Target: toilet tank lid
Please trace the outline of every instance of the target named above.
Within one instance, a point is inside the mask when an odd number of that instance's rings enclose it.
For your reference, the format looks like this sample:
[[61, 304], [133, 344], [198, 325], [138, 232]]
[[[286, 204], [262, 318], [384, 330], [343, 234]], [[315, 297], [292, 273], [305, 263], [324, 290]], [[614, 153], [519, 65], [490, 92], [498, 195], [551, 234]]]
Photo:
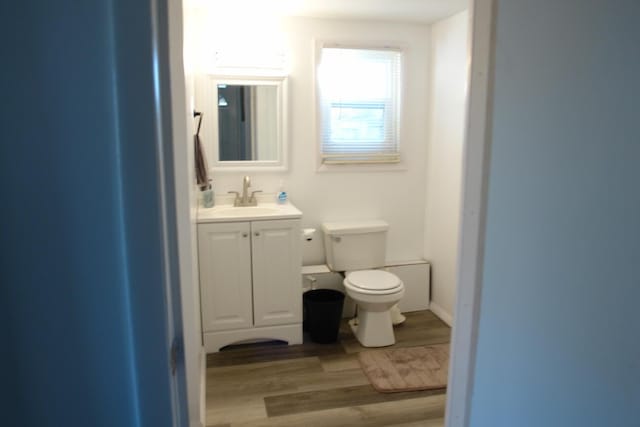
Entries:
[[358, 221], [350, 221], [326, 222], [322, 224], [322, 229], [325, 234], [332, 235], [340, 234], [341, 235], [347, 234], [364, 233], [387, 231], [389, 227], [388, 223], [382, 220], [360, 220]]

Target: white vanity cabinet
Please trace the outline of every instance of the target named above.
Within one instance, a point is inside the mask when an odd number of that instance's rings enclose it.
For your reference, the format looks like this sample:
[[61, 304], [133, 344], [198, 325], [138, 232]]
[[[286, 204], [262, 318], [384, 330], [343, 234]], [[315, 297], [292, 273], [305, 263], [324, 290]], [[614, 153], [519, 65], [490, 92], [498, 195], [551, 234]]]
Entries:
[[277, 339], [286, 341], [290, 344], [302, 343], [302, 308], [300, 219], [288, 220], [270, 220], [235, 222], [198, 223], [198, 239], [202, 324], [206, 352], [215, 352], [225, 345], [246, 340]]

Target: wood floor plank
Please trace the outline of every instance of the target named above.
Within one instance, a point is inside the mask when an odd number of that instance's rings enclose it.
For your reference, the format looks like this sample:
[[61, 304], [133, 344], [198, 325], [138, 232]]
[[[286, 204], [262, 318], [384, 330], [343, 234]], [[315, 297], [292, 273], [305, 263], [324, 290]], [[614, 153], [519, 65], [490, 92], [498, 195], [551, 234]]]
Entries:
[[206, 384], [207, 398], [228, 397], [232, 397], [237, 395], [262, 393], [291, 390], [291, 387], [295, 387], [297, 378], [323, 373], [322, 367], [317, 357], [286, 361], [279, 361], [272, 364], [264, 363], [255, 365], [253, 364], [243, 365], [232, 370], [222, 369], [207, 369]]
[[257, 394], [246, 396], [233, 396], [229, 398], [221, 399], [208, 399], [206, 405], [205, 419], [208, 425], [212, 424], [230, 425], [231, 423], [252, 421], [267, 418], [267, 414], [263, 396]]
[[316, 411], [342, 407], [355, 406], [411, 399], [434, 395], [444, 394], [446, 389], [411, 392], [404, 392], [388, 394], [380, 393], [375, 390], [369, 385], [364, 385], [305, 392], [277, 395], [264, 398], [267, 414], [270, 417], [296, 413]]
[[319, 390], [369, 384], [368, 380], [360, 368], [346, 371], [330, 372], [311, 372], [287, 375], [266, 375], [236, 382], [215, 382], [215, 377], [207, 387], [207, 399], [227, 399], [232, 395], [257, 395], [268, 396], [287, 393]]
[[444, 415], [445, 395], [433, 395], [419, 398], [373, 404], [330, 409], [326, 410], [299, 413], [246, 422], [232, 423], [232, 427], [337, 427], [386, 427], [400, 423], [415, 423], [441, 419]]
[[266, 375], [275, 376], [293, 374], [299, 372], [303, 373], [314, 372], [318, 372], [322, 370], [321, 363], [318, 357], [297, 358], [288, 360], [279, 360], [268, 362], [253, 363], [240, 365], [233, 365], [211, 368], [207, 368], [207, 378], [215, 378], [218, 380], [223, 380], [242, 381]]
[[235, 346], [230, 346], [226, 349], [220, 352], [207, 354], [207, 367], [229, 366], [273, 361], [336, 354], [344, 354], [344, 350], [339, 342], [330, 344], [319, 344], [311, 342], [307, 339], [304, 344], [289, 346], [283, 343], [274, 342], [255, 344], [247, 344]]
[[349, 354], [345, 353], [345, 354], [338, 355], [320, 356], [319, 359], [322, 369], [326, 372], [335, 372], [347, 370], [360, 368], [358, 357], [356, 353]]
[[[309, 378], [316, 378], [324, 372], [317, 357], [278, 361], [267, 364], [267, 362], [218, 368], [211, 368], [207, 370], [206, 382], [207, 400], [215, 398], [227, 398], [235, 396], [250, 396], [258, 394], [265, 395], [269, 393], [297, 390], [297, 385], [305, 382]], [[331, 382], [331, 377], [326, 380]]]

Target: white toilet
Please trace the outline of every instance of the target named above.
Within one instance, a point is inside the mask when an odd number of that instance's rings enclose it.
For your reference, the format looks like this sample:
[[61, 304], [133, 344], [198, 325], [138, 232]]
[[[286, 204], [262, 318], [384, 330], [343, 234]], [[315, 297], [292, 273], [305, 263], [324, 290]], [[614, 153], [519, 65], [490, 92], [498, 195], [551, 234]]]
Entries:
[[355, 302], [358, 308], [358, 318], [350, 323], [352, 330], [361, 344], [366, 347], [381, 347], [395, 344], [393, 324], [401, 323], [404, 319], [396, 306], [404, 294], [404, 284], [397, 276], [386, 271], [376, 269], [384, 267], [388, 224], [379, 220], [367, 221], [330, 222], [322, 224], [327, 264], [331, 270], [345, 273], [344, 285], [346, 292]]

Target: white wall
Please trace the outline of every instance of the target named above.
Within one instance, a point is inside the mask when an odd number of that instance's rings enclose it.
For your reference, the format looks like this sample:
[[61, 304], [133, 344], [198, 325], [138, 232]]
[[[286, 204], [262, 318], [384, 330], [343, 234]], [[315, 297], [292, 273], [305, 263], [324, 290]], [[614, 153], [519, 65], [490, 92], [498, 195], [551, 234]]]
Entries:
[[474, 369], [470, 426], [519, 427], [609, 426], [628, 427], [640, 425], [640, 323], [637, 310], [640, 297], [639, 263], [640, 245], [640, 125], [638, 103], [640, 97], [639, 2], [635, 0], [588, 2], [577, 0], [514, 0], [498, 2], [495, 44], [495, 71], [491, 91], [493, 113], [489, 125], [490, 155], [482, 285]]
[[454, 315], [461, 187], [462, 167], [462, 152], [466, 111], [468, 58], [468, 26], [469, 14], [465, 11], [432, 25], [431, 44], [431, 100], [429, 144], [427, 175], [427, 203], [425, 213], [425, 258], [430, 261], [432, 267], [431, 296], [431, 309], [450, 325]]
[[[271, 48], [286, 52], [289, 64], [289, 128], [290, 154], [289, 171], [285, 173], [251, 173], [253, 188], [275, 193], [281, 180], [285, 180], [285, 186], [292, 202], [303, 211], [303, 227], [318, 227], [322, 221], [374, 218], [384, 219], [390, 223], [387, 257], [389, 261], [417, 260], [423, 258], [424, 212], [426, 189], [426, 158], [427, 138], [428, 78], [429, 27], [424, 25], [398, 24], [378, 22], [327, 20], [300, 18], [291, 18], [282, 20], [264, 20], [252, 27], [251, 40], [260, 45], [269, 39]], [[397, 43], [405, 47], [406, 90], [404, 96], [401, 147], [403, 162], [403, 170], [377, 171], [364, 167], [356, 171], [317, 172], [316, 141], [314, 130], [313, 38], [369, 43]], [[212, 12], [205, 8], [199, 12], [199, 39], [207, 42], [201, 44], [202, 68], [206, 68], [217, 40], [234, 40], [233, 29], [243, 31], [238, 40], [246, 40], [245, 25], [233, 25], [224, 28], [223, 34]], [[214, 188], [218, 195], [241, 188], [242, 173], [213, 173]], [[308, 264], [324, 262], [322, 239], [316, 239], [317, 246], [304, 261]]]

